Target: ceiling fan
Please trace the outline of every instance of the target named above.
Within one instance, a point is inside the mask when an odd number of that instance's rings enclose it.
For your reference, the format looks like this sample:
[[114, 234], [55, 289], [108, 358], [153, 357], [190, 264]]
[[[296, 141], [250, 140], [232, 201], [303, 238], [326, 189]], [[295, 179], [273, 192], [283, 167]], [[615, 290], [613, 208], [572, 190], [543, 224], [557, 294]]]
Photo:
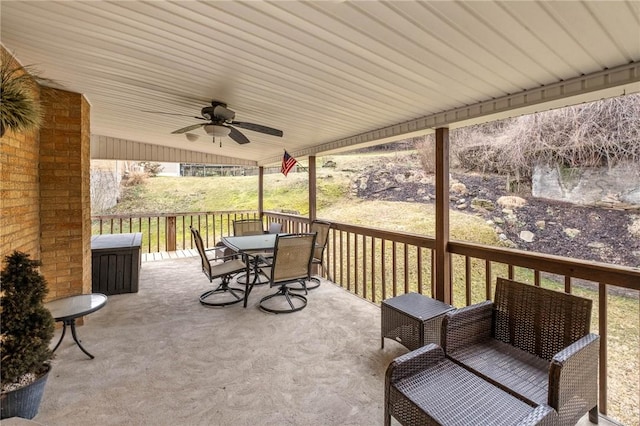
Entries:
[[[219, 101], [213, 100], [210, 105], [201, 109], [201, 117], [194, 116], [193, 118], [205, 121], [205, 122], [187, 126], [173, 131], [172, 134], [186, 134], [187, 139], [194, 142], [199, 136], [189, 132], [202, 127], [206, 133], [214, 138], [218, 137], [222, 138], [228, 136], [239, 144], [245, 144], [251, 141], [235, 127], [280, 137], [283, 137], [283, 132], [277, 129], [257, 124], [246, 122], [235, 121], [235, 112], [227, 108], [227, 104]], [[172, 115], [187, 115], [153, 111], [145, 111], [150, 112]]]

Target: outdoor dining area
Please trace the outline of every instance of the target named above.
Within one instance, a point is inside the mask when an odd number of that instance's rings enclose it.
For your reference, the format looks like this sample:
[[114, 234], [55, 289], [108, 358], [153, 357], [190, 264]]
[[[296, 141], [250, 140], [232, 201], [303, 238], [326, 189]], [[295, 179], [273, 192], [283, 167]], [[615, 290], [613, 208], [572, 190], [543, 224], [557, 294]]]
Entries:
[[[282, 233], [281, 224], [275, 222], [270, 224], [268, 230], [263, 230], [263, 221], [259, 219], [243, 219], [233, 221], [234, 236], [223, 237], [216, 247], [207, 249], [197, 228], [190, 226], [190, 230], [202, 263], [202, 270], [211, 283], [215, 278], [220, 278], [220, 285], [203, 293], [200, 297], [200, 303], [209, 306], [228, 306], [242, 301], [246, 309], [250, 293], [254, 286], [269, 283], [270, 287], [278, 286], [278, 292], [263, 297], [260, 301], [259, 308], [272, 313], [290, 313], [305, 309], [308, 299], [297, 291], [303, 291], [306, 295], [309, 289], [316, 289], [319, 285], [319, 278], [312, 276], [312, 265], [321, 265], [329, 231], [330, 223], [314, 220], [307, 233]], [[234, 274], [240, 274], [236, 279], [237, 284], [241, 284], [246, 288], [230, 287], [229, 282]]]

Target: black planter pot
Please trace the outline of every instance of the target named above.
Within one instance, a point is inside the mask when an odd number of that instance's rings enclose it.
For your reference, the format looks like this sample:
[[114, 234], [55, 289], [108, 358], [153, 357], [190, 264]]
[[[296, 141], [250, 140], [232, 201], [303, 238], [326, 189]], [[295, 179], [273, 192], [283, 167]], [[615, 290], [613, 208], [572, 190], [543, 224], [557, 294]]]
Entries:
[[37, 415], [43, 394], [47, 378], [51, 369], [51, 365], [47, 365], [47, 369], [46, 373], [34, 382], [26, 386], [0, 395], [1, 406], [0, 415], [0, 419], [14, 417], [18, 417], [28, 419], [32, 419]]

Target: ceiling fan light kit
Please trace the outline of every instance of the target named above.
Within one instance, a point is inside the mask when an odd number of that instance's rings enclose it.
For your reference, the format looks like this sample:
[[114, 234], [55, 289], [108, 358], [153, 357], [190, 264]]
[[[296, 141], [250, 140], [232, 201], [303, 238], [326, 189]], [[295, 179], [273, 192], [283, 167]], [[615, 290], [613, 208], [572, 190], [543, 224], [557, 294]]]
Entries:
[[187, 133], [185, 134], [188, 141], [193, 142], [194, 142], [199, 139], [199, 136], [195, 134], [191, 133]]
[[228, 136], [231, 130], [230, 128], [222, 125], [211, 124], [207, 124], [203, 126], [203, 127], [207, 135], [215, 137], [224, 137]]

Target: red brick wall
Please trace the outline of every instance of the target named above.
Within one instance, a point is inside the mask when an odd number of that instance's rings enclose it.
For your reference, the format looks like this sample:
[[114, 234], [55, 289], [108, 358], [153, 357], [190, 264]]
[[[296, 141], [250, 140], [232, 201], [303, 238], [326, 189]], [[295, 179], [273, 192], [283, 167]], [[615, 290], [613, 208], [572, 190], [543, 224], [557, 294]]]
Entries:
[[50, 290], [49, 298], [53, 299], [73, 294], [87, 293], [91, 291], [90, 212], [89, 166], [90, 154], [89, 106], [85, 98], [79, 94], [51, 88], [41, 87], [42, 106], [45, 112], [44, 123], [40, 130], [40, 215], [42, 272], [49, 283]]

